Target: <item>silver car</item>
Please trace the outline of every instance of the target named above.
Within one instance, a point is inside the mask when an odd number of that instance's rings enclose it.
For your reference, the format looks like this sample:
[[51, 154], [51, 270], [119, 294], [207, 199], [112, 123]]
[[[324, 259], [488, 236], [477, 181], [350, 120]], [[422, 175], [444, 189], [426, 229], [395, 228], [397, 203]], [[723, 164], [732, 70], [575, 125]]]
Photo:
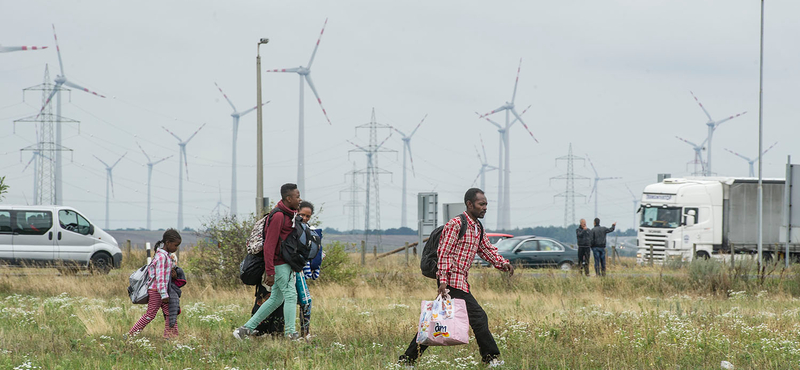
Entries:
[[84, 268], [106, 273], [112, 268], [117, 268], [121, 265], [122, 254], [117, 242], [113, 237], [92, 223], [78, 211], [72, 208], [63, 206], [16, 206], [0, 205], [0, 262], [9, 265], [40, 266], [54, 266], [63, 271]]

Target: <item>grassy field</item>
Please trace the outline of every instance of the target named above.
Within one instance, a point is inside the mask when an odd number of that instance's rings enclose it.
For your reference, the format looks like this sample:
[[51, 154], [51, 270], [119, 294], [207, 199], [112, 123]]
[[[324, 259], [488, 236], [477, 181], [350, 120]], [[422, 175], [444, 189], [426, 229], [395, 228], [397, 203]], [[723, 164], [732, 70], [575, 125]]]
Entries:
[[[415, 266], [407, 267], [400, 258], [380, 260], [367, 269], [358, 268], [358, 276], [352, 283], [320, 282], [311, 285], [314, 302], [312, 332], [317, 336], [309, 342], [291, 342], [261, 338], [238, 342], [230, 333], [249, 318], [253, 292], [249, 287], [219, 288], [190, 279], [182, 299], [183, 314], [178, 319], [181, 335], [175, 340], [162, 340], [163, 317], [156, 318], [139, 337], [126, 341], [121, 337], [144, 312], [144, 305], [131, 305], [126, 295], [128, 268], [103, 276], [85, 275], [61, 276], [54, 270], [0, 270], [0, 369], [89, 369], [391, 369], [413, 335], [418, 318], [420, 301], [435, 296], [434, 282], [421, 276]], [[772, 270], [768, 278], [748, 277], [746, 265], [737, 273], [710, 261], [683, 267], [646, 268], [627, 263], [613, 266], [606, 279], [550, 270], [522, 271], [510, 279], [491, 269], [473, 270], [472, 291], [489, 315], [490, 324], [508, 369], [719, 369], [723, 360], [740, 368], [800, 368], [800, 270]], [[481, 368], [474, 338], [467, 346], [430, 349], [420, 360], [418, 369], [460, 369]]]

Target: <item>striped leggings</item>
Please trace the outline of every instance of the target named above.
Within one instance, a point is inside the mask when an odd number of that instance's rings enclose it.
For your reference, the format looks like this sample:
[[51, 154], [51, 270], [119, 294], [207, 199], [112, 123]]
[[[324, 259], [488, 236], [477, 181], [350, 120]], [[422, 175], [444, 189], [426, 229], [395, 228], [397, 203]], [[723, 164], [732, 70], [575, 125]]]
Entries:
[[169, 303], [162, 303], [161, 297], [157, 290], [151, 289], [148, 292], [148, 305], [146, 313], [141, 317], [129, 331], [129, 335], [132, 336], [140, 332], [156, 317], [159, 308], [161, 308], [165, 321], [165, 327], [163, 337], [166, 338], [178, 337], [178, 324], [171, 328], [169, 326]]

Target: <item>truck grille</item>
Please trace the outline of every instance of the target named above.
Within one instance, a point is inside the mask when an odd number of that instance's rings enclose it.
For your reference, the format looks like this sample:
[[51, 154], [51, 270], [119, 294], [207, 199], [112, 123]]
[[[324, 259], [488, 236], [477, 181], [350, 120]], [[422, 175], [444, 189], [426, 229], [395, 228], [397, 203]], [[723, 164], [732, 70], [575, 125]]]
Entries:
[[[668, 235], [662, 234], [644, 234], [644, 250], [642, 256], [643, 261], [647, 262], [651, 260], [656, 261], [664, 261], [665, 257], [666, 241]], [[650, 248], [651, 244], [653, 246], [652, 253], [652, 257], [650, 254]]]

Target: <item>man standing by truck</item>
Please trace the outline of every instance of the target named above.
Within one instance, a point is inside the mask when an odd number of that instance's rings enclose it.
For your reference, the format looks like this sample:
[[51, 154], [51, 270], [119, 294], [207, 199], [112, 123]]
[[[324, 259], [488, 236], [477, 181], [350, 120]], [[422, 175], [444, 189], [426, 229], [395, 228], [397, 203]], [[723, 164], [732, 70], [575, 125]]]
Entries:
[[606, 255], [606, 235], [611, 232], [615, 231], [616, 222], [613, 223], [611, 228], [600, 226], [600, 218], [594, 218], [594, 227], [591, 231], [592, 243], [592, 248], [591, 248], [594, 259], [594, 265], [597, 276], [606, 276], [606, 263], [605, 259]]
[[579, 270], [579, 274], [583, 272], [587, 276], [589, 276], [589, 260], [591, 252], [592, 240], [592, 232], [588, 227], [585, 219], [580, 219], [580, 225], [576, 230], [578, 249]]

